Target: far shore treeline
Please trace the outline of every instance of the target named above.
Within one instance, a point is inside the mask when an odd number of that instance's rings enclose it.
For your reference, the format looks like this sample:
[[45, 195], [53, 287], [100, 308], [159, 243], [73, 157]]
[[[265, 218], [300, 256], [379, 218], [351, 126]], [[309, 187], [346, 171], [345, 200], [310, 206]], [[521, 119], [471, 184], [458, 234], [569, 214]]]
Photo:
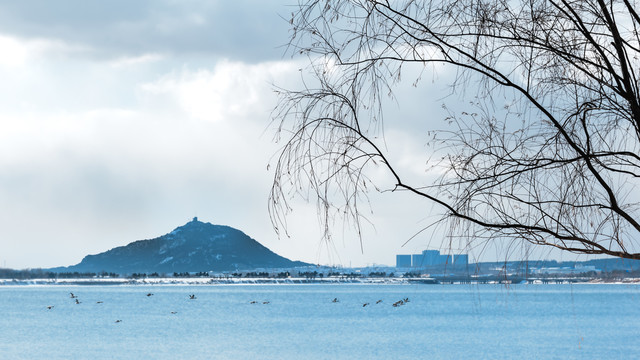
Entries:
[[[458, 278], [463, 277], [469, 279], [486, 276], [512, 277], [522, 279], [541, 278], [554, 278], [599, 279], [607, 280], [640, 278], [640, 261], [613, 258], [611, 259], [595, 259], [584, 261], [571, 261], [559, 262], [552, 260], [497, 262], [486, 262], [471, 264], [463, 271], [453, 267], [443, 266], [436, 268], [401, 268], [381, 266], [357, 268], [332, 267], [319, 265], [313, 266], [273, 269], [254, 269], [219, 272], [218, 271], [144, 272], [121, 273], [104, 271], [92, 272], [64, 271], [60, 268], [48, 269], [24, 269], [20, 270], [4, 268], [0, 268], [0, 279], [28, 280], [33, 279], [110, 279], [179, 278], [234, 278], [238, 279], [263, 278], [279, 279], [294, 278], [316, 279], [329, 278], [355, 279], [360, 278], [409, 278], [430, 276], [445, 281], [449, 278]], [[549, 271], [540, 272], [541, 268]]]

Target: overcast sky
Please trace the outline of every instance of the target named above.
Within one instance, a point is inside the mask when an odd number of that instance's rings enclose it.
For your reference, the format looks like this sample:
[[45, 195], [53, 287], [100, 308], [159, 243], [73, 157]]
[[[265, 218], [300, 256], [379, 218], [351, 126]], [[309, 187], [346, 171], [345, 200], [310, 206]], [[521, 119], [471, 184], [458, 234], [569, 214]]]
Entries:
[[[395, 254], [440, 248], [443, 239], [425, 232], [403, 247], [408, 238], [435, 219], [432, 206], [401, 193], [373, 195], [370, 219], [375, 226], [366, 228], [362, 250], [355, 234], [337, 228], [333, 244], [322, 243], [314, 206], [298, 202], [290, 219], [290, 238], [277, 238], [267, 214], [267, 200], [273, 174], [266, 169], [277, 149], [269, 123], [276, 100], [272, 84], [287, 88], [298, 88], [306, 59], [289, 57], [282, 46], [288, 41], [289, 1], [70, 1], [0, 1], [0, 230], [0, 266], [15, 268], [51, 267], [78, 263], [85, 255], [98, 253], [137, 240], [160, 236], [198, 216], [201, 221], [234, 226], [281, 255], [295, 260], [340, 265], [395, 264]], [[413, 125], [442, 120], [439, 106], [447, 92], [433, 84], [425, 89], [399, 89], [402, 100], [392, 111], [394, 120], [386, 124], [387, 146], [400, 171], [417, 176], [425, 176], [426, 130]]]

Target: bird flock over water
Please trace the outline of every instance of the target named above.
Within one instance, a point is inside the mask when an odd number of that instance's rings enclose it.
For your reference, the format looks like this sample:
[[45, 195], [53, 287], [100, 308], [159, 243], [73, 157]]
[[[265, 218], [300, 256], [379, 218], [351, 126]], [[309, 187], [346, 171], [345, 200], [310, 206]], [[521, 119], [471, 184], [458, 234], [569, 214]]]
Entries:
[[[392, 304], [393, 307], [397, 307], [405, 305], [409, 303], [409, 298], [407, 297], [394, 302]], [[272, 302], [269, 300], [251, 300], [248, 304], [260, 304], [267, 305]], [[72, 292], [69, 293], [71, 299], [73, 299], [76, 305], [82, 304], [77, 295]], [[195, 294], [189, 294], [186, 299], [192, 300], [196, 300], [197, 298]], [[331, 303], [338, 303], [341, 301], [336, 297], [331, 300]], [[45, 307], [48, 310], [53, 310], [55, 307], [55, 305], [49, 305]], [[381, 304], [384, 300], [379, 299], [373, 303], [376, 305]], [[366, 302], [362, 304], [363, 309], [364, 308], [372, 304], [370, 302]], [[155, 295], [150, 292], [146, 293], [146, 297], [151, 297]], [[123, 321], [121, 319], [117, 319], [114, 323], [120, 323]], [[96, 301], [96, 304], [103, 304], [103, 301]], [[171, 311], [170, 313], [175, 315], [178, 311]]]
[[[73, 300], [76, 305], [78, 305], [82, 304], [82, 301], [80, 301], [77, 295], [70, 291], [69, 296]], [[187, 296], [189, 300], [193, 300], [197, 299], [196, 295], [195, 294], [191, 294]], [[53, 310], [55, 307], [55, 305], [49, 305], [45, 307], [48, 310]], [[155, 295], [154, 294], [150, 292], [146, 294], [146, 297], [150, 297]], [[121, 319], [117, 319], [114, 323], [121, 323], [122, 321]], [[103, 304], [104, 302], [105, 301], [96, 301], [96, 304]], [[173, 314], [177, 314], [177, 311], [172, 311], [169, 313]]]

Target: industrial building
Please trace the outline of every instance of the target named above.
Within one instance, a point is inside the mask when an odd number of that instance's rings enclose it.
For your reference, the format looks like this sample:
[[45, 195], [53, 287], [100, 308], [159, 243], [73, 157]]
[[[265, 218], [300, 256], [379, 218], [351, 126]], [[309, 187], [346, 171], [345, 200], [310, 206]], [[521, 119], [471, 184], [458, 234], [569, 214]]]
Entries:
[[421, 268], [435, 266], [443, 266], [447, 265], [452, 266], [468, 266], [468, 254], [458, 254], [454, 255], [440, 254], [440, 251], [436, 250], [424, 250], [421, 254], [403, 255], [396, 255], [396, 267], [401, 268]]
[[410, 255], [396, 255], [396, 267], [411, 267], [412, 261], [412, 256]]
[[455, 254], [457, 255], [453, 255], [453, 261], [454, 265], [459, 266], [467, 266], [469, 262], [469, 258], [468, 254]]

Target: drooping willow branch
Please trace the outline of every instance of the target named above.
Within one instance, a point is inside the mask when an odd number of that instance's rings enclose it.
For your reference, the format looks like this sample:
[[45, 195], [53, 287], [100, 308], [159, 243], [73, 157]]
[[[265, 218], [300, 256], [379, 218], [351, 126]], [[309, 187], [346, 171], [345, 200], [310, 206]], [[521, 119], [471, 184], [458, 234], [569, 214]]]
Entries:
[[[582, 1], [555, 0], [503, 1], [359, 1], [306, 1], [293, 16], [291, 49], [309, 55], [317, 86], [297, 91], [280, 91], [281, 101], [275, 114], [280, 139], [285, 141], [275, 169], [275, 179], [270, 198], [270, 211], [276, 230], [286, 225], [289, 198], [297, 194], [315, 198], [328, 237], [330, 216], [350, 218], [360, 233], [361, 205], [373, 185], [366, 175], [367, 166], [384, 166], [397, 189], [407, 191], [441, 207], [444, 221], [451, 220], [451, 229], [472, 238], [508, 238], [575, 252], [640, 259], [638, 237], [640, 229], [638, 178], [640, 174], [640, 48], [639, 21], [635, 2], [594, 0]], [[408, 184], [386, 155], [379, 141], [383, 113], [382, 98], [400, 82], [403, 66], [442, 64], [459, 70], [451, 89], [475, 89], [474, 106], [479, 112], [452, 112], [448, 120], [455, 128], [438, 132], [436, 138], [446, 142], [444, 161], [436, 164], [447, 171], [438, 182], [426, 187]], [[496, 93], [508, 94], [514, 101], [501, 112], [494, 111]]]

